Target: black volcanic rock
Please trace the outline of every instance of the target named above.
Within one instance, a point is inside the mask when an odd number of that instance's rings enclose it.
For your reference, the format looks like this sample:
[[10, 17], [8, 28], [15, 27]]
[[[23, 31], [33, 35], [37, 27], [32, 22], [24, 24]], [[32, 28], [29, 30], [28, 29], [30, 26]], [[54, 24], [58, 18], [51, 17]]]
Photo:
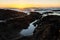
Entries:
[[48, 11], [41, 13], [43, 14], [50, 14], [48, 13], [52, 14], [53, 12], [54, 11], [49, 11], [47, 12]]
[[[22, 29], [25, 29], [28, 28], [28, 27], [30, 23], [33, 22], [34, 20], [39, 19], [39, 16], [40, 16], [39, 13], [36, 15], [36, 13], [31, 13], [30, 15], [27, 15], [26, 13], [23, 12], [18, 12], [13, 10], [9, 10], [9, 9], [7, 9], [5, 10], [5, 9], [0, 9], [0, 40], [17, 40], [21, 38], [21, 35], [19, 34]], [[37, 16], [37, 17], [36, 16]], [[21, 40], [22, 40], [22, 39]]]
[[13, 18], [21, 16], [28, 15], [22, 12], [18, 12], [13, 10], [5, 9], [0, 9], [0, 19], [3, 20], [4, 19], [5, 20], [6, 19]]
[[34, 32], [34, 36], [33, 34], [34, 37], [34, 40], [60, 40], [60, 16], [56, 15], [48, 15], [50, 16], [46, 16], [40, 20], [40, 21]]
[[29, 15], [31, 15], [37, 19], [40, 19], [42, 16], [42, 14], [38, 12], [30, 12], [31, 14]]
[[[19, 32], [23, 29], [24, 29], [25, 25], [24, 27], [20, 24], [24, 24], [22, 23], [24, 21], [23, 17], [27, 15], [28, 14], [22, 13], [24, 12], [19, 12], [12, 10], [5, 9], [7, 10], [3, 9], [0, 9], [0, 37], [1, 35], [0, 40], [12, 40], [13, 39], [14, 40], [16, 38], [17, 40], [16, 36], [17, 37], [19, 38], [20, 36]], [[20, 18], [21, 18], [21, 19], [20, 20]], [[27, 26], [26, 27], [27, 29]], [[22, 22], [21, 22], [21, 21], [22, 21]]]

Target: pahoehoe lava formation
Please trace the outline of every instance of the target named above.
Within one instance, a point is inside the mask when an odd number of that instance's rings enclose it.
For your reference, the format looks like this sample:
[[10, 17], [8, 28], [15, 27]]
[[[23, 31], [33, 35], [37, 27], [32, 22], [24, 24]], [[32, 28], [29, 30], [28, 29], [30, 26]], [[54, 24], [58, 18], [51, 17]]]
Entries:
[[[22, 12], [18, 12], [13, 10], [5, 9], [0, 9], [0, 40], [22, 40], [21, 37], [21, 35], [19, 34], [22, 29], [24, 29], [28, 28], [29, 24], [35, 20], [39, 18], [40, 14], [38, 13], [32, 13], [32, 11], [30, 15], [25, 14], [27, 13]], [[26, 38], [26, 40], [27, 40], [27, 39]]]
[[[0, 40], [60, 40], [60, 16], [56, 15], [50, 15], [47, 13], [51, 13], [51, 14], [54, 12], [47, 12], [43, 13], [48, 15], [43, 17], [41, 16], [44, 15], [37, 12], [30, 12], [30, 15], [25, 14], [27, 13], [15, 11], [14, 10], [4, 9], [0, 9]], [[38, 25], [37, 26], [34, 31], [34, 34], [31, 36], [29, 36], [25, 37], [27, 36], [21, 37], [21, 35], [19, 34], [22, 29], [27, 29], [30, 23], [36, 20], [37, 20], [38, 20], [35, 24], [34, 22], [34, 26]]]
[[34, 36], [33, 34], [34, 39], [32, 40], [60, 40], [60, 16], [56, 15], [48, 15], [42, 18], [34, 24], [36, 25], [37, 24], [38, 25], [35, 30], [34, 32]]

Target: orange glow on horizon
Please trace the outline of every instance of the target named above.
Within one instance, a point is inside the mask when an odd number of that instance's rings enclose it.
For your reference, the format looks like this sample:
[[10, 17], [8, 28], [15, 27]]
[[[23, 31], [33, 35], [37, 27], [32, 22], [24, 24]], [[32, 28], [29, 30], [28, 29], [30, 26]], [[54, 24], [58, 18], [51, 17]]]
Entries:
[[24, 8], [35, 7], [45, 8], [46, 7], [60, 7], [60, 4], [0, 4], [1, 5], [0, 8]]

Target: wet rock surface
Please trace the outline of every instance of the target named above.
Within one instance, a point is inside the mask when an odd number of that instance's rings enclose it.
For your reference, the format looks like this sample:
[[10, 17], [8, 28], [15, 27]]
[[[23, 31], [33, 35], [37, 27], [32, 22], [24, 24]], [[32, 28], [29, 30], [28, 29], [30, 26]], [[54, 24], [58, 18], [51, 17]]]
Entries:
[[[5, 9], [0, 9], [0, 40], [60, 40], [60, 16], [56, 15], [48, 15], [43, 17], [42, 15], [45, 14], [51, 13], [51, 14], [54, 12], [44, 12], [46, 13], [41, 14], [37, 12], [30, 12], [30, 15], [25, 14], [27, 13], [22, 12], [18, 12], [13, 10]], [[37, 26], [34, 31], [33, 34], [34, 35], [26, 36], [22, 36], [20, 33], [22, 29], [27, 29], [30, 23], [32, 23], [34, 21], [37, 20], [35, 23], [33, 23], [34, 26], [38, 25]]]
[[[30, 15], [28, 15], [22, 12], [13, 11], [13, 10], [7, 10], [7, 9], [5, 10], [5, 9], [0, 9], [0, 20], [3, 20], [2, 22], [0, 22], [0, 35], [1, 37], [0, 37], [0, 40], [19, 40], [20, 39], [20, 40], [24, 40], [24, 39], [22, 39], [22, 36], [19, 34], [22, 29], [27, 29], [30, 23], [39, 18], [40, 15], [39, 14], [38, 12], [37, 15], [36, 15], [36, 13], [31, 13]], [[24, 38], [27, 40], [27, 39], [30, 39], [30, 37], [23, 37]], [[38, 15], [39, 15], [39, 16]], [[37, 16], [37, 17], [36, 16]], [[3, 22], [4, 21], [4, 22]]]
[[35, 30], [34, 33], [33, 37], [34, 35], [34, 40], [60, 40], [60, 31], [59, 33], [60, 27], [60, 16], [54, 15], [49, 15], [51, 16], [42, 17], [44, 18], [40, 19], [41, 20], [37, 22], [38, 24], [38, 25]]

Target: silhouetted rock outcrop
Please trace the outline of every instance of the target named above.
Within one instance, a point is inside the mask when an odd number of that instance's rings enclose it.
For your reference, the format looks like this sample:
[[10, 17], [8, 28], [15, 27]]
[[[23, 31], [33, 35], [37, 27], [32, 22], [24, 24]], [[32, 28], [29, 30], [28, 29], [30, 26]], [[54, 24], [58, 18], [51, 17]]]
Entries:
[[[40, 20], [42, 16], [43, 15], [38, 12], [30, 12], [31, 14], [35, 16], [35, 19], [36, 17], [39, 21]], [[33, 23], [34, 27], [35, 26], [38, 24], [38, 20], [37, 22]], [[37, 17], [37, 15], [38, 15], [38, 16]]]
[[47, 14], [48, 16], [49, 12], [51, 14], [54, 12], [52, 11], [48, 11], [50, 12], [45, 11], [47, 12], [43, 12], [42, 14]]
[[[3, 9], [0, 9], [0, 22], [1, 20], [0, 25], [0, 37], [1, 35], [0, 40], [17, 40], [21, 38], [21, 36], [20, 34], [19, 34], [22, 29], [24, 29], [28, 28], [29, 24], [35, 20], [40, 18], [38, 17], [40, 16], [38, 12], [38, 14], [36, 13], [32, 13], [29, 15], [26, 14], [22, 12], [18, 12], [13, 10], [9, 10], [5, 9], [7, 10]], [[36, 14], [37, 14], [37, 15], [36, 16]], [[22, 40], [23, 39], [21, 39], [21, 40]]]
[[50, 16], [46, 16], [41, 19], [39, 23], [34, 32], [34, 36], [33, 34], [34, 37], [34, 40], [60, 40], [60, 16], [56, 15], [48, 15]]
[[60, 11], [60, 9], [56, 10], [51, 10], [55, 12]]

